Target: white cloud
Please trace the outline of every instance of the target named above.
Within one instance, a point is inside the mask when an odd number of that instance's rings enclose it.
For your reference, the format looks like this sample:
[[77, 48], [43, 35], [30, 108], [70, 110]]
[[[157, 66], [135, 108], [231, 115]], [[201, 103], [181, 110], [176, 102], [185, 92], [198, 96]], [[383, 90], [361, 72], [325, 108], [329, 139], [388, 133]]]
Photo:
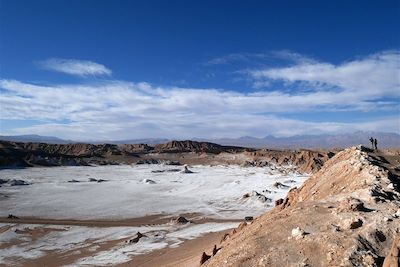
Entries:
[[[289, 136], [299, 134], [312, 134], [349, 132], [357, 130], [372, 130], [399, 132], [400, 127], [399, 108], [399, 67], [398, 62], [399, 52], [388, 51], [338, 65], [318, 62], [289, 52], [281, 53], [281, 57], [293, 58], [294, 65], [289, 67], [255, 70], [250, 73], [254, 81], [262, 86], [274, 80], [281, 80], [287, 83], [301, 82], [312, 90], [298, 92], [276, 87], [273, 91], [238, 92], [210, 88], [200, 89], [178, 87], [156, 86], [145, 82], [137, 83], [113, 80], [94, 83], [46, 85], [29, 83], [13, 80], [0, 80], [0, 119], [15, 120], [37, 120], [42, 122], [30, 127], [16, 128], [12, 131], [2, 134], [31, 134], [54, 135], [65, 138], [78, 139], [118, 139], [152, 137], [183, 138], [202, 137], [206, 138], [233, 137], [248, 135], [260, 137], [270, 134], [278, 136]], [[345, 116], [349, 110], [367, 116], [369, 111], [379, 112], [384, 111], [386, 115], [367, 122], [361, 120], [344, 123], [335, 121], [309, 122], [287, 118], [287, 113], [319, 112], [341, 112], [338, 118]]]
[[307, 87], [319, 90], [325, 87], [331, 91], [331, 86], [339, 88], [338, 94], [342, 96], [349, 97], [355, 101], [372, 100], [388, 96], [393, 98], [400, 96], [400, 51], [386, 51], [374, 55], [336, 65], [328, 63], [313, 61], [308, 62], [303, 60], [292, 66], [279, 68], [273, 68], [249, 71], [249, 73], [253, 78], [256, 84], [262, 81], [280, 80], [288, 83], [301, 82], [306, 83]]
[[61, 85], [46, 86], [20, 82], [13, 80], [0, 80], [0, 88], [4, 89], [0, 95], [1, 119], [22, 120], [40, 120], [45, 122], [34, 126], [16, 129], [6, 134], [23, 134], [32, 133], [44, 135], [54, 135], [65, 138], [78, 139], [118, 139], [152, 137], [183, 138], [202, 137], [216, 138], [221, 137], [235, 137], [247, 135], [262, 137], [269, 134], [280, 136], [289, 136], [297, 134], [310, 134], [347, 132], [357, 130], [381, 130], [398, 132], [399, 124], [398, 116], [387, 117], [368, 122], [339, 123], [335, 122], [308, 122], [285, 118], [284, 114], [288, 112], [297, 112], [309, 110], [342, 109], [358, 110], [371, 109], [383, 109], [397, 105], [388, 103], [354, 102], [346, 95], [338, 95], [327, 92], [313, 92], [306, 94], [290, 95], [278, 91], [270, 92], [245, 93], [212, 89], [199, 89], [172, 87], [156, 87], [146, 83], [137, 83], [118, 81], [109, 81], [95, 84]]
[[78, 76], [88, 76], [111, 75], [112, 71], [103, 65], [95, 62], [83, 60], [51, 58], [47, 60], [39, 62], [39, 64], [42, 68], [50, 70]]

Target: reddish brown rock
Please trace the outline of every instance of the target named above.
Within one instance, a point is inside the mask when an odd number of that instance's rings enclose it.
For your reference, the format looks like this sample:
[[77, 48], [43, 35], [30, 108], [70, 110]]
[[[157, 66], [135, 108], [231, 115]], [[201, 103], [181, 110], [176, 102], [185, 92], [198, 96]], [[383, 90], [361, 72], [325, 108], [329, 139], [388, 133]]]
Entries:
[[206, 254], [204, 251], [203, 253], [200, 260], [200, 265], [204, 264], [205, 262], [211, 258], [211, 256]]
[[400, 236], [397, 236], [394, 240], [390, 251], [386, 258], [385, 259], [382, 267], [399, 267], [400, 265], [400, 257], [399, 259], [400, 251]]

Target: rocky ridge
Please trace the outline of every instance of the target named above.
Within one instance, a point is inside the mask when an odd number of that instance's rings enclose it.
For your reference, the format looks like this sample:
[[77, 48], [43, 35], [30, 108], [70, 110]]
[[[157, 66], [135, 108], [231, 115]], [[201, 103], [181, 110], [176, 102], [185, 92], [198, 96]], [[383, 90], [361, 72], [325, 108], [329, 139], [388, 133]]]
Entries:
[[321, 169], [304, 183], [299, 189], [292, 189], [285, 199], [278, 200], [273, 210], [257, 218], [251, 224], [244, 224], [230, 234], [224, 236], [219, 246], [223, 248], [208, 260], [204, 262], [204, 266], [382, 266], [383, 263], [398, 261], [398, 237], [400, 233], [400, 186], [399, 171], [400, 155], [387, 152], [376, 152], [360, 146], [350, 148], [340, 152], [325, 163]]
[[245, 166], [257, 166], [261, 167], [274, 165], [278, 166], [289, 165], [301, 172], [312, 173], [319, 169], [330, 156], [329, 152], [322, 152], [307, 150], [286, 150], [282, 151], [276, 150], [256, 150], [248, 148], [226, 146], [205, 142], [187, 141], [172, 141], [167, 143], [154, 146], [150, 146], [146, 144], [127, 144], [123, 145], [101, 144], [96, 145], [92, 144], [82, 144], [78, 143], [72, 144], [27, 143], [0, 141], [0, 167], [23, 167], [46, 166], [104, 165], [117, 164], [158, 164], [162, 163], [174, 165], [187, 164], [208, 164], [212, 165], [221, 164], [237, 164]]

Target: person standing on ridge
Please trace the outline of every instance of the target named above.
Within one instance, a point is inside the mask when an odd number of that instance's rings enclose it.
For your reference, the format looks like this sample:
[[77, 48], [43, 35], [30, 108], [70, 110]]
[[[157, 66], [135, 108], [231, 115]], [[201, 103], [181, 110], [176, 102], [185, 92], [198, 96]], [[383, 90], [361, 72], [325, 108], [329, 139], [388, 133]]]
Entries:
[[374, 139], [372, 136], [369, 140], [371, 143], [372, 149], [374, 149]]
[[375, 150], [378, 150], [377, 145], [377, 140], [375, 137], [374, 142]]

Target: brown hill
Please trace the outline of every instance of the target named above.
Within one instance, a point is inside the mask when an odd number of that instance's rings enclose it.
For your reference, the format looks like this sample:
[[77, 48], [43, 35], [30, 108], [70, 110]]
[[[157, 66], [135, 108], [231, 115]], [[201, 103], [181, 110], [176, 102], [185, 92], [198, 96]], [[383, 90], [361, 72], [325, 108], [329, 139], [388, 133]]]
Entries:
[[[86, 144], [57, 144], [35, 143], [25, 143], [0, 141], [0, 166], [15, 166], [19, 167], [28, 166], [48, 166], [71, 165], [86, 165], [89, 163], [84, 159], [102, 158], [111, 157], [117, 155], [121, 155], [121, 152], [117, 145], [104, 144], [100, 145]], [[111, 164], [111, 161], [106, 161], [106, 164]]]
[[302, 172], [313, 173], [320, 169], [324, 162], [334, 154], [324, 151], [298, 150], [255, 150], [238, 147], [224, 146], [207, 142], [185, 141], [174, 141], [152, 147], [145, 144], [128, 144], [119, 146], [108, 144], [82, 144], [78, 143], [72, 144], [27, 143], [0, 141], [0, 167], [53, 166], [98, 164], [129, 164], [137, 162], [148, 163], [153, 163], [174, 162], [182, 164], [205, 164], [209, 165], [224, 164], [237, 164], [247, 166], [290, 165]]
[[154, 150], [155, 152], [164, 153], [171, 153], [194, 152], [216, 153], [217, 154], [223, 152], [233, 152], [231, 153], [242, 152], [248, 150], [253, 150], [240, 147], [228, 146], [222, 146], [214, 143], [193, 141], [189, 140], [183, 141], [173, 141], [163, 144], [155, 145]]
[[392, 251], [389, 253], [396, 236], [400, 234], [400, 213], [399, 170], [400, 156], [399, 151], [385, 151], [375, 152], [362, 147], [352, 147], [339, 153], [331, 159], [299, 189], [291, 190], [286, 199], [277, 201], [278, 207], [258, 218], [248, 225], [243, 224], [219, 244], [223, 248], [209, 260], [205, 262], [205, 266], [332, 266], [381, 266], [387, 254], [392, 262], [398, 254], [397, 246], [393, 245]]

